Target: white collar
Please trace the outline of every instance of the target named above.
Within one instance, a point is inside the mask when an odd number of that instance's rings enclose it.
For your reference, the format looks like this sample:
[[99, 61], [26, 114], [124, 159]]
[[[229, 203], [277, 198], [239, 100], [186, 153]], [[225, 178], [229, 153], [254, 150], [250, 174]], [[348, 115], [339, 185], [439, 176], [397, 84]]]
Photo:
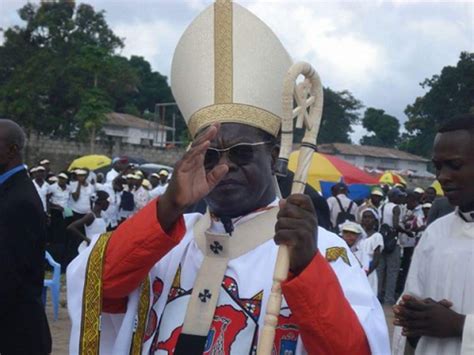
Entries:
[[[252, 219], [261, 214], [270, 208], [278, 206], [279, 199], [278, 197], [265, 207], [257, 209], [257, 210], [246, 215], [234, 218], [232, 218], [232, 223], [234, 226], [243, 223]], [[211, 220], [211, 224], [210, 231], [216, 233], [225, 233], [225, 229], [223, 224], [218, 218], [212, 217]]]
[[456, 214], [458, 214], [463, 221], [470, 223], [474, 222], [474, 211], [464, 212], [463, 212], [458, 208], [460, 207], [456, 207]]

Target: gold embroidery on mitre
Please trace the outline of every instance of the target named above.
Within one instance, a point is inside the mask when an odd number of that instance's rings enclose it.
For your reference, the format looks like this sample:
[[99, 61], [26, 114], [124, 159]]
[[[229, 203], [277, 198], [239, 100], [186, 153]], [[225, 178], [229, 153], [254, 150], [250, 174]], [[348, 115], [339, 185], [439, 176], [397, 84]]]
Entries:
[[277, 136], [280, 129], [281, 121], [280, 117], [268, 111], [254, 106], [233, 103], [231, 104], [223, 104], [207, 106], [194, 113], [190, 118], [188, 122], [188, 128], [193, 138], [202, 128], [217, 122], [226, 123], [239, 123], [248, 125], [259, 128], [272, 135]]
[[233, 99], [233, 55], [232, 8], [232, 2], [228, 0], [219, 0], [214, 5], [214, 104], [225, 103], [231, 103]]
[[80, 338], [80, 347], [79, 354], [94, 355], [99, 354], [100, 336], [100, 319], [102, 311], [102, 276], [105, 251], [112, 232], [108, 232], [101, 235], [93, 247], [88, 260], [86, 268], [86, 275], [83, 293]]
[[342, 247], [331, 247], [326, 250], [326, 260], [330, 262], [334, 262], [340, 258], [347, 264], [351, 267], [351, 264], [346, 249]]
[[132, 341], [130, 355], [140, 355], [142, 352], [143, 341], [144, 337], [150, 300], [150, 283], [147, 276], [141, 285], [140, 292], [139, 303], [137, 313], [137, 322]]

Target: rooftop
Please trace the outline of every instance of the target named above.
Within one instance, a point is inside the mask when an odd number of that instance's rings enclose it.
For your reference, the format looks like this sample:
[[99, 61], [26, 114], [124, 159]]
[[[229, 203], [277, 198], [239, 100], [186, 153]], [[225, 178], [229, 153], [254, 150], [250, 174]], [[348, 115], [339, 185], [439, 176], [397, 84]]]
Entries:
[[366, 156], [380, 158], [402, 160], [416, 161], [421, 162], [428, 162], [429, 160], [419, 156], [409, 153], [395, 149], [381, 147], [369, 146], [354, 145], [342, 143], [332, 143], [328, 144], [324, 144], [318, 145], [318, 151], [322, 153], [329, 154], [340, 154], [358, 156]]
[[173, 128], [166, 126], [135, 116], [129, 114], [112, 112], [106, 114], [107, 120], [106, 124], [110, 125], [126, 127], [130, 127], [142, 129], [149, 129], [151, 130], [156, 129], [173, 130]]

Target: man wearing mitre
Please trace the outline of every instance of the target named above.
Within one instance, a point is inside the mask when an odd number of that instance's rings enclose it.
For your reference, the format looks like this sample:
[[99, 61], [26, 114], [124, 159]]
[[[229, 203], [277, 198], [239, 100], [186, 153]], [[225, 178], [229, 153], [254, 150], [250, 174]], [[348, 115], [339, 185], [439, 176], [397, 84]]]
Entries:
[[[290, 250], [290, 276], [282, 285], [283, 299], [272, 351], [277, 354], [389, 354], [387, 330], [383, 312], [359, 264], [342, 239], [318, 226], [309, 196], [296, 194], [279, 201], [274, 180], [274, 168], [278, 151], [276, 140], [280, 130], [282, 113], [281, 102], [283, 80], [293, 62], [278, 39], [264, 23], [243, 7], [227, 1], [220, 1], [206, 8], [184, 32], [174, 54], [171, 77], [172, 90], [193, 139], [192, 146], [177, 163], [167, 190], [110, 234], [104, 234], [72, 262], [68, 270], [68, 307], [72, 322], [70, 353], [137, 354], [252, 354], [256, 351], [272, 284], [272, 277], [279, 243], [288, 245]], [[207, 214], [183, 214], [186, 208], [203, 199], [207, 202]]]

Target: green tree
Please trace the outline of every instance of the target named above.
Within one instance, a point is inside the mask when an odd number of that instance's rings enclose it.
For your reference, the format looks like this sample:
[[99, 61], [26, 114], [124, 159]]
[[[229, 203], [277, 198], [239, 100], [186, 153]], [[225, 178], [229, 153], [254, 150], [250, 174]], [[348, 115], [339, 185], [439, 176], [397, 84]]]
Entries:
[[324, 100], [322, 120], [318, 139], [318, 143], [333, 143], [337, 142], [342, 143], [351, 143], [350, 135], [353, 131], [351, 125], [358, 123], [360, 119], [358, 111], [363, 107], [362, 103], [353, 96], [350, 92], [346, 90], [338, 92], [334, 91], [329, 88], [324, 88]]
[[[109, 110], [119, 110], [131, 105], [129, 102], [136, 91], [139, 80], [136, 70], [130, 66], [127, 59], [114, 54], [123, 46], [122, 40], [113, 33], [105, 20], [103, 11], [96, 12], [90, 5], [82, 4], [77, 6], [71, 1], [62, 0], [54, 2], [43, 2], [39, 5], [27, 4], [18, 11], [20, 17], [25, 23], [24, 27], [16, 26], [4, 31], [5, 42], [0, 48], [0, 115], [13, 118], [28, 129], [32, 129], [52, 135], [61, 135], [68, 136], [84, 129], [83, 125], [90, 120], [83, 120], [85, 107], [101, 107], [105, 105], [91, 105], [93, 101], [108, 102]], [[99, 129], [97, 123], [88, 128]]]
[[90, 144], [90, 152], [94, 153], [95, 142], [98, 132], [102, 126], [106, 119], [105, 114], [112, 111], [112, 106], [106, 92], [97, 88], [91, 88], [93, 89], [86, 90], [81, 98], [81, 102], [76, 117], [82, 129], [81, 129], [80, 133], [85, 134], [88, 136]]
[[405, 125], [406, 133], [402, 135], [400, 147], [407, 151], [429, 157], [431, 153], [434, 137], [438, 128], [442, 123], [456, 115], [469, 112], [474, 112], [474, 53], [461, 52], [459, 61], [455, 67], [449, 66], [444, 67], [439, 75], [435, 75], [420, 84], [423, 88], [428, 90], [424, 96], [416, 98], [414, 103], [406, 107], [405, 113], [409, 117]]
[[362, 126], [372, 135], [367, 135], [363, 136], [360, 143], [363, 145], [377, 146], [384, 147], [393, 148], [397, 146], [399, 139], [399, 135], [400, 123], [396, 118], [390, 115], [386, 114], [384, 110], [372, 108], [367, 108], [362, 119]]

